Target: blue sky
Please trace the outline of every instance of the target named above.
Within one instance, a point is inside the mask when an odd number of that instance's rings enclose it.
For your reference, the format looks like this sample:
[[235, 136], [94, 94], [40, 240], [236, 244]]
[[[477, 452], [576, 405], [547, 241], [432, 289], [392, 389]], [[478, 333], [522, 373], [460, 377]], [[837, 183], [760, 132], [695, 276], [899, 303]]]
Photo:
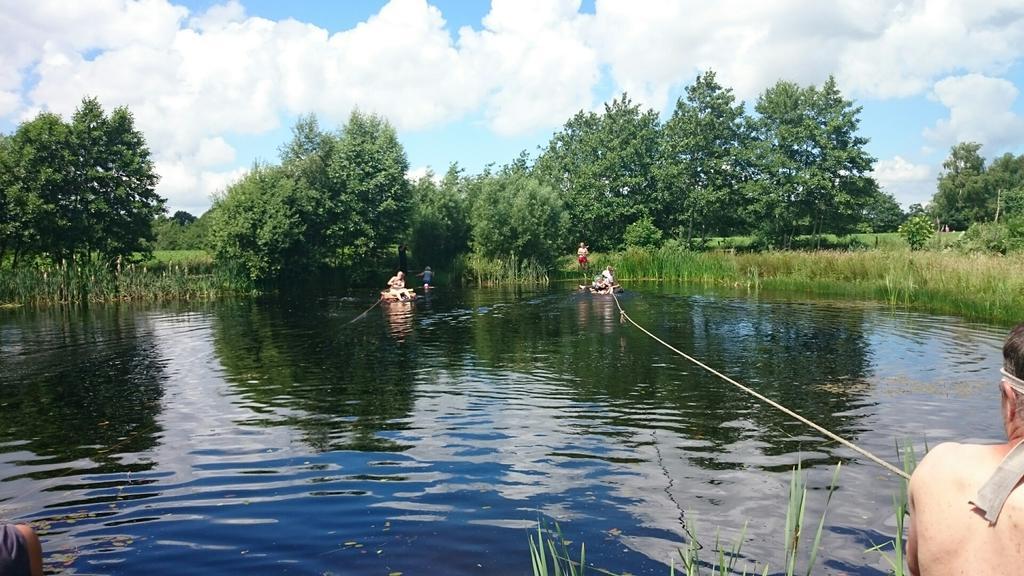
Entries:
[[128, 105], [151, 146], [169, 207], [199, 213], [256, 159], [274, 161], [296, 115], [314, 111], [326, 127], [338, 127], [354, 107], [386, 116], [397, 128], [415, 175], [430, 167], [440, 174], [454, 161], [472, 172], [511, 160], [523, 149], [533, 155], [576, 110], [593, 109], [622, 92], [667, 117], [686, 84], [709, 68], [749, 106], [765, 88], [780, 79], [815, 85], [834, 74], [843, 92], [861, 107], [861, 133], [870, 139], [869, 150], [877, 159], [875, 178], [904, 204], [928, 201], [950, 146], [963, 139], [981, 142], [986, 156], [1024, 152], [1024, 4], [1016, 0], [837, 1], [789, 0], [695, 2], [675, 0], [497, 0], [490, 2], [407, 0], [349, 0], [341, 2], [114, 0], [76, 2], [0, 0], [0, 130], [7, 132], [43, 109], [69, 115], [84, 95], [95, 95], [106, 106]]

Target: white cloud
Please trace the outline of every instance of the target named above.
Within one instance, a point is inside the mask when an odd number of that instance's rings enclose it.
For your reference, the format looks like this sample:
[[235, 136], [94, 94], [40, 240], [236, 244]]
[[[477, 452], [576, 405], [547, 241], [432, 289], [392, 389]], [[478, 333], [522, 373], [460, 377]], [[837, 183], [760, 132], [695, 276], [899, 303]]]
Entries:
[[[1019, 0], [981, 0], [968, 4], [951, 0], [911, 0], [896, 4], [883, 0], [783, 0], [682, 3], [675, 0], [649, 0], [643, 3], [597, 0], [594, 14], [580, 13], [581, 0], [495, 0], [479, 27], [450, 31], [441, 11], [424, 0], [391, 0], [363, 23], [336, 33], [296, 20], [273, 21], [248, 15], [242, 2], [231, 0], [195, 15], [167, 0], [97, 0], [86, 2], [0, 0], [0, 118], [17, 119], [44, 109], [70, 114], [84, 95], [95, 95], [107, 108], [128, 104], [160, 163], [189, 174], [196, 184], [171, 185], [188, 179], [179, 173], [163, 179], [159, 191], [173, 202], [196, 202], [193, 192], [210, 169], [237, 161], [228, 141], [273, 130], [293, 114], [316, 112], [328, 127], [343, 122], [354, 107], [384, 115], [401, 131], [425, 129], [459, 119], [480, 117], [499, 135], [523, 134], [556, 127], [579, 109], [588, 109], [605, 96], [596, 90], [628, 91], [635, 101], [665, 111], [671, 96], [703, 69], [716, 69], [720, 81], [749, 102], [778, 78], [818, 84], [833, 72], [848, 95], [884, 98], [922, 93], [938, 79], [959, 70], [1000, 75], [1024, 54], [1024, 7]], [[975, 74], [960, 78], [983, 94], [978, 103], [969, 102], [969, 91], [954, 80], [935, 83], [935, 96], [951, 108], [950, 118], [928, 132], [935, 142], [978, 132], [993, 144], [1008, 143], [1020, 120], [1010, 112], [1007, 83]], [[978, 113], [986, 106], [999, 112], [995, 118]]]
[[875, 165], [873, 176], [883, 190], [890, 193], [905, 207], [915, 203], [927, 204], [934, 194], [936, 185], [936, 175], [933, 167], [925, 164], [914, 164], [897, 155], [890, 159], [879, 160]]
[[200, 16], [189, 19], [189, 27], [195, 29], [202, 31], [220, 28], [232, 23], [241, 22], [245, 17], [245, 9], [238, 0], [230, 0], [226, 3], [212, 6]]
[[924, 131], [925, 138], [938, 145], [947, 147], [962, 141], [974, 141], [982, 144], [987, 155], [999, 154], [1024, 142], [1024, 119], [1013, 111], [1012, 107], [1020, 92], [1010, 81], [976, 74], [969, 75], [948, 77], [935, 84], [933, 96], [949, 109], [949, 117], [937, 121], [935, 126]]
[[221, 171], [200, 170], [196, 168], [194, 163], [180, 160], [156, 160], [156, 172], [161, 176], [160, 185], [161, 193], [168, 198], [168, 209], [172, 212], [178, 210], [184, 210], [196, 215], [200, 214], [208, 208], [214, 195], [224, 191], [228, 186], [242, 177], [248, 171], [243, 168]]
[[213, 138], [204, 138], [200, 143], [196, 155], [196, 161], [199, 166], [207, 167], [233, 163], [235, 159], [235, 149], [228, 144], [222, 137], [215, 137]]

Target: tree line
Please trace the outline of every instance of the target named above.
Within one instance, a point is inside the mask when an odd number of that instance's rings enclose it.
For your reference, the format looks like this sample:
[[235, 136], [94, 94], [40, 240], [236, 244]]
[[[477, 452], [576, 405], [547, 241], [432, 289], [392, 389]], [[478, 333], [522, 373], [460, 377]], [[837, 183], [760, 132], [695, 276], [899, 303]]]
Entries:
[[892, 231], [902, 222], [903, 213], [893, 197], [879, 190], [870, 173], [874, 159], [863, 150], [867, 140], [858, 134], [860, 108], [841, 95], [832, 77], [819, 88], [780, 81], [759, 96], [752, 115], [709, 71], [698, 77], [676, 104], [672, 117], [662, 124], [656, 112], [633, 103], [625, 93], [604, 106], [603, 111], [581, 111], [568, 120], [534, 158], [525, 152], [505, 165], [468, 175], [454, 163], [440, 179], [431, 173], [411, 184], [403, 176], [409, 163], [392, 127], [382, 118], [355, 112], [337, 132], [323, 131], [313, 116], [302, 118], [294, 127], [292, 140], [281, 148], [280, 164], [259, 166], [215, 201], [209, 231], [210, 244], [220, 257], [244, 262], [254, 277], [284, 274], [290, 267], [355, 266], [381, 261], [396, 244], [409, 243], [419, 263], [447, 263], [466, 253], [489, 259], [529, 259], [548, 266], [582, 240], [596, 250], [615, 250], [629, 243], [654, 244], [669, 239], [697, 248], [713, 235], [753, 234], [767, 247], [792, 248], [800, 237], [863, 231]]
[[[344, 269], [357, 276], [392, 260], [396, 244], [409, 244], [418, 265], [445, 266], [464, 256], [487, 260], [530, 260], [548, 267], [582, 241], [599, 251], [671, 243], [697, 250], [715, 236], [749, 235], [762, 248], [817, 246], [825, 234], [894, 231], [907, 217], [892, 196], [880, 190], [870, 173], [874, 160], [864, 149], [868, 140], [858, 133], [860, 108], [840, 93], [833, 77], [817, 87], [779, 81], [758, 96], [751, 110], [709, 71], [696, 77], [665, 121], [622, 94], [598, 110], [575, 113], [533, 156], [525, 152], [508, 162], [470, 175], [453, 163], [442, 177], [431, 173], [412, 183], [407, 178], [408, 160], [395, 130], [385, 118], [357, 111], [337, 130], [325, 130], [312, 114], [298, 119], [276, 162], [261, 162], [214, 199], [212, 208], [198, 219], [182, 211], [166, 217], [149, 152], [127, 109], [117, 108], [108, 117], [95, 99], [85, 98], [69, 122], [45, 112], [0, 139], [0, 264], [32, 259], [114, 259], [135, 257], [153, 248], [208, 248], [218, 260], [241, 266], [252, 279], [289, 277], [315, 269]], [[1024, 211], [1020, 184], [1024, 159], [1007, 154], [986, 167], [975, 143], [956, 145], [941, 174], [933, 203], [913, 209], [957, 229], [977, 221], [1010, 217]]]

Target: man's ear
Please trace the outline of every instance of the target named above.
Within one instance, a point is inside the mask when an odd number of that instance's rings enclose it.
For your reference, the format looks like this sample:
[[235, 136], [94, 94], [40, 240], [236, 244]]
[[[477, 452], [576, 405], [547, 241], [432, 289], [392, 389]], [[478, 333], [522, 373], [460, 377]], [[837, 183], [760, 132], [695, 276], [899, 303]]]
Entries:
[[1017, 415], [1017, 409], [1016, 394], [1013, 388], [1005, 381], [1000, 381], [1001, 397], [1001, 406], [1005, 423], [1013, 422]]

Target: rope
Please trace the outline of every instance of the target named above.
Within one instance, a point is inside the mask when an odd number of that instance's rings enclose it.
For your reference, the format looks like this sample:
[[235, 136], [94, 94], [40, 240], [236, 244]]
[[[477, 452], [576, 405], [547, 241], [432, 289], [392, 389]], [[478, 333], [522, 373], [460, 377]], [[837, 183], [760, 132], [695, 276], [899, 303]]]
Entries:
[[358, 316], [349, 321], [347, 324], [353, 323], [361, 319], [375, 307], [383, 301], [384, 297], [382, 294], [377, 301], [362, 313]]
[[613, 292], [613, 297], [621, 317], [662, 345], [679, 355], [716, 376], [730, 383], [765, 403], [775, 408], [845, 446], [857, 452], [891, 472], [907, 480], [910, 478], [906, 472], [866, 450], [841, 437], [795, 412], [757, 392], [672, 346], [656, 336], [640, 325], [627, 315]]

